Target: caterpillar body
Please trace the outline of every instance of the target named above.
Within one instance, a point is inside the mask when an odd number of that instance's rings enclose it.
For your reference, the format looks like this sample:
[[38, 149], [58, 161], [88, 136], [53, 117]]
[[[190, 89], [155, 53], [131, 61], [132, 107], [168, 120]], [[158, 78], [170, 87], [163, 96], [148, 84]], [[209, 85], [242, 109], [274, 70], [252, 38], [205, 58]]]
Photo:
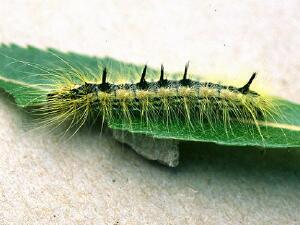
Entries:
[[101, 68], [102, 72], [102, 76], [97, 77], [97, 81], [90, 81], [87, 74], [74, 69], [68, 72], [54, 76], [56, 80], [54, 87], [47, 95], [47, 100], [40, 104], [39, 110], [44, 117], [43, 121], [49, 124], [62, 124], [63, 121], [69, 121], [69, 127], [74, 127], [79, 128], [91, 117], [101, 117], [102, 121], [109, 122], [113, 120], [118, 120], [122, 123], [128, 125], [136, 123], [144, 124], [150, 131], [159, 121], [167, 130], [170, 125], [175, 124], [187, 126], [191, 129], [199, 129], [203, 128], [203, 133], [207, 125], [212, 128], [221, 124], [226, 134], [232, 133], [231, 125], [233, 121], [248, 126], [254, 126], [260, 132], [259, 121], [264, 121], [265, 116], [271, 116], [276, 113], [276, 107], [269, 98], [261, 95], [249, 89], [257, 73], [253, 73], [249, 80], [244, 86], [240, 87], [241, 88], [208, 82], [204, 82], [188, 79], [188, 71], [189, 63], [186, 63], [182, 79], [178, 80], [169, 80], [165, 78], [164, 66], [162, 65], [160, 71], [160, 75], [158, 81], [150, 82], [146, 81], [147, 69], [147, 64], [141, 73], [140, 81], [136, 83], [131, 83], [115, 84], [108, 82], [108, 71], [106, 67]]

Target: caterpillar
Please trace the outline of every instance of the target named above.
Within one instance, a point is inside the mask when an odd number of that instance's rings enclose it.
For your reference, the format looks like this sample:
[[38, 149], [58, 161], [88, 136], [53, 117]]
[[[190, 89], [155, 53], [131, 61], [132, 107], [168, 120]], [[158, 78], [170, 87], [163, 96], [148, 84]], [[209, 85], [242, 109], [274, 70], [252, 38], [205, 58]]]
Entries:
[[129, 126], [136, 124], [146, 126], [148, 130], [155, 129], [157, 123], [163, 124], [162, 128], [166, 130], [173, 125], [184, 126], [191, 130], [198, 129], [205, 132], [208, 127], [213, 129], [220, 126], [226, 135], [231, 134], [237, 135], [232, 128], [232, 122], [237, 123], [249, 128], [249, 132], [253, 132], [253, 125], [263, 139], [259, 124], [268, 116], [272, 116], [278, 113], [276, 106], [270, 98], [251, 90], [250, 87], [256, 76], [254, 72], [244, 86], [238, 87], [216, 83], [193, 80], [188, 77], [189, 61], [185, 66], [182, 78], [178, 80], [166, 79], [164, 66], [162, 64], [156, 81], [147, 81], [147, 64], [142, 70], [139, 82], [128, 82], [117, 84], [108, 81], [109, 77], [109, 72], [106, 66], [99, 67], [100, 74], [85, 72], [70, 65], [69, 70], [56, 71], [52, 72], [53, 84], [47, 93], [45, 99], [39, 103], [37, 112], [41, 116], [43, 124], [50, 125], [54, 124], [58, 126], [68, 121], [68, 130], [75, 127], [75, 132], [91, 118], [100, 117], [102, 122], [118, 121]]

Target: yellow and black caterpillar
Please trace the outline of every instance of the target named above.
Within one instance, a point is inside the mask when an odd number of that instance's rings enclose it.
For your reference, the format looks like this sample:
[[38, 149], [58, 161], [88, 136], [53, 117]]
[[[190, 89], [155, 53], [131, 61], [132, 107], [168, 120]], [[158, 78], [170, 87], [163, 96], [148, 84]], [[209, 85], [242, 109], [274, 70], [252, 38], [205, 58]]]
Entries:
[[272, 100], [255, 92], [250, 90], [250, 86], [256, 76], [254, 72], [248, 82], [240, 88], [207, 82], [203, 82], [192, 80], [188, 78], [188, 68], [189, 64], [187, 63], [181, 80], [169, 80], [165, 78], [164, 65], [161, 66], [160, 75], [158, 81], [146, 82], [147, 64], [144, 68], [141, 74], [140, 81], [136, 83], [113, 84], [107, 81], [108, 71], [106, 67], [101, 68], [102, 74], [97, 78], [101, 82], [89, 81], [91, 76], [78, 70], [74, 69], [65, 74], [61, 74], [53, 76], [60, 81], [55, 82], [54, 88], [47, 95], [47, 100], [41, 104], [40, 110], [47, 116], [45, 120], [47, 123], [56, 124], [65, 121], [71, 121], [71, 126], [82, 126], [88, 119], [90, 115], [98, 114], [105, 121], [109, 121], [113, 119], [120, 119], [123, 123], [130, 124], [136, 122], [145, 123], [150, 130], [153, 123], [158, 122], [162, 123], [167, 127], [171, 124], [175, 123], [188, 125], [192, 129], [202, 127], [204, 123], [209, 124], [212, 128], [216, 125], [222, 124], [226, 133], [230, 132], [231, 125], [232, 121], [247, 125], [255, 125], [259, 131], [258, 121], [263, 121], [266, 116], [272, 116], [276, 111], [276, 107], [272, 104]]

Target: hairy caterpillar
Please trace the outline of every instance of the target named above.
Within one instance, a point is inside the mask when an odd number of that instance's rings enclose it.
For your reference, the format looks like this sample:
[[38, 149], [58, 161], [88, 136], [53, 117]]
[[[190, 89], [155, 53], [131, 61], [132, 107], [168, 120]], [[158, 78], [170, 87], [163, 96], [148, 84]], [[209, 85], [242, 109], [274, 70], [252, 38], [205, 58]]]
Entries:
[[232, 135], [234, 131], [231, 126], [233, 122], [249, 127], [249, 132], [253, 132], [253, 126], [263, 139], [263, 135], [260, 131], [259, 123], [263, 122], [266, 116], [271, 116], [278, 113], [276, 108], [271, 99], [249, 89], [256, 75], [254, 72], [248, 82], [241, 88], [208, 82], [202, 82], [188, 79], [188, 71], [189, 63], [186, 63], [182, 79], [178, 80], [169, 80], [165, 78], [164, 66], [162, 64], [157, 81], [148, 82], [146, 78], [147, 72], [147, 65], [143, 68], [139, 82], [115, 84], [108, 81], [108, 71], [105, 66], [100, 68], [101, 73], [97, 74], [81, 71], [70, 65], [70, 70], [52, 71], [53, 84], [47, 93], [47, 97], [38, 104], [38, 112], [42, 117], [42, 122], [47, 125], [55, 124], [59, 126], [65, 122], [69, 122], [67, 130], [75, 127], [76, 131], [90, 118], [100, 117], [105, 122], [117, 120], [126, 125], [139, 124], [146, 126], [149, 130], [154, 129], [157, 123], [163, 124], [164, 129], [168, 130], [169, 126], [175, 124], [198, 130], [206, 131], [207, 127], [213, 128], [221, 126], [224, 132]]

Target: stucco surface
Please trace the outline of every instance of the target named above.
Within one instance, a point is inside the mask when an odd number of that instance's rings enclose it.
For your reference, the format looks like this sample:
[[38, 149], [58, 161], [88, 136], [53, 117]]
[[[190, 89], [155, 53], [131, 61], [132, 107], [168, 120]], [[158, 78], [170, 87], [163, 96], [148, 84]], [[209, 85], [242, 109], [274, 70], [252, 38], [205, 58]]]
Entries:
[[[61, 143], [57, 136], [29, 129], [27, 116], [15, 106], [5, 93], [0, 94], [0, 224], [300, 224], [300, 150], [267, 150], [264, 154], [260, 149], [222, 147], [211, 144], [182, 143], [180, 147], [182, 157], [178, 168], [168, 168], [146, 160], [136, 154], [129, 148], [114, 141], [109, 131], [100, 136], [98, 132], [86, 129], [79, 132], [71, 140]], [[257, 84], [278, 95], [300, 103], [300, 25], [300, 4], [298, 0], [276, 1], [267, 0], [253, 1], [137, 1], [67, 1], [1, 0], [0, 5], [0, 43], [16, 43], [22, 46], [29, 44], [39, 48], [53, 47], [60, 50], [100, 56], [108, 55], [121, 60], [137, 63], [145, 63], [157, 67], [163, 62], [168, 71], [181, 71], [186, 61], [191, 60], [191, 70], [202, 76], [216, 74], [226, 80], [248, 75], [255, 71], [260, 74]]]

